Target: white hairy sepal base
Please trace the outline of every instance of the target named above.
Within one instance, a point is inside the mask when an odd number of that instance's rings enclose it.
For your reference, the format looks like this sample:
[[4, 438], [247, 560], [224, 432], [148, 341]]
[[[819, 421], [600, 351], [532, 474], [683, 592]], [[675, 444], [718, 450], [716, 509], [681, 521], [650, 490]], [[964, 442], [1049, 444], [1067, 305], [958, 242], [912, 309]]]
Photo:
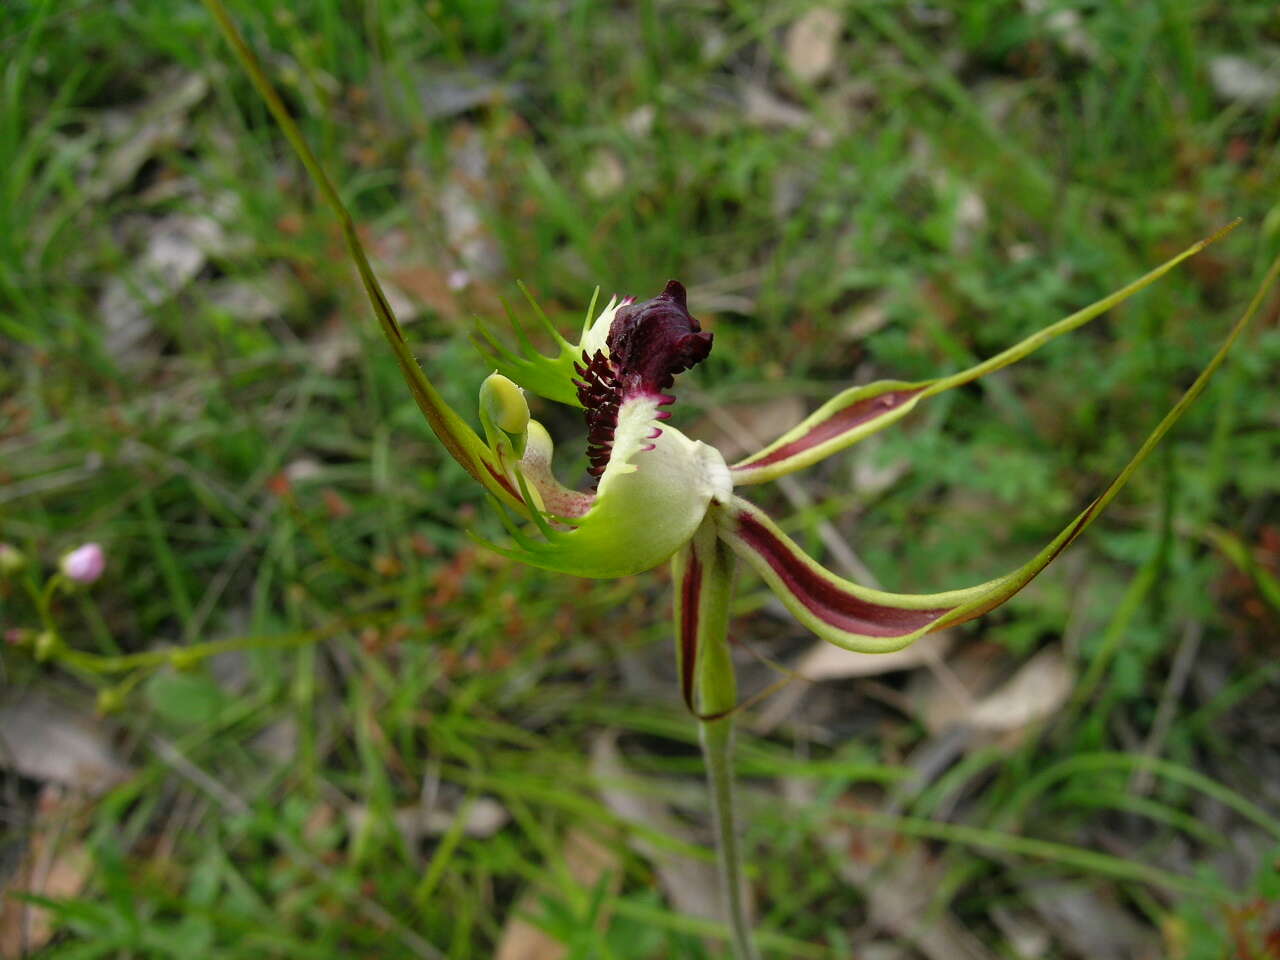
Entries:
[[500, 550], [506, 555], [538, 567], [591, 578], [609, 578], [639, 573], [662, 564], [693, 537], [713, 501], [725, 503], [732, 497], [732, 481], [727, 464], [717, 450], [670, 427], [659, 427], [657, 397], [630, 398], [620, 406], [610, 460], [588, 509], [575, 517], [588, 496], [561, 486], [550, 473], [551, 440], [542, 427], [532, 420], [522, 470], [547, 512], [569, 521], [566, 529], [543, 527], [544, 540], [521, 537], [518, 547]]
[[593, 323], [584, 329], [581, 341], [576, 347], [581, 353], [585, 353], [588, 357], [593, 356], [597, 352], [609, 353], [606, 342], [612, 323], [617, 311], [621, 306], [634, 302], [634, 298], [630, 297], [621, 300], [614, 295]]

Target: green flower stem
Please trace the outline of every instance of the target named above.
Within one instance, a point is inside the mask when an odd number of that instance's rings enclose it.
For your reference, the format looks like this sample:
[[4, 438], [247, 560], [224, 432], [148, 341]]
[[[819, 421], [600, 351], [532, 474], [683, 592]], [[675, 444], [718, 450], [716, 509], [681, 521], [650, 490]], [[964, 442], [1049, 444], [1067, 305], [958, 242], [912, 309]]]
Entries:
[[737, 704], [736, 680], [728, 643], [728, 613], [733, 591], [733, 555], [725, 544], [707, 535], [705, 528], [695, 540], [694, 549], [704, 568], [699, 608], [697, 674], [698, 707], [703, 715], [718, 718], [700, 720], [700, 737], [708, 779], [714, 823], [722, 903], [730, 929], [734, 960], [756, 960], [759, 956], [753, 943], [744, 895], [745, 881], [733, 800], [733, 712]]
[[344, 619], [317, 629], [284, 634], [249, 635], [176, 647], [164, 647], [116, 655], [104, 655], [67, 648], [58, 649], [53, 659], [84, 674], [102, 676], [168, 667], [191, 669], [205, 659], [230, 651], [275, 648], [305, 647], [341, 633], [367, 626], [382, 626], [396, 621], [396, 614], [388, 612], [379, 613]]
[[91, 674], [104, 675], [169, 666], [185, 669], [192, 668], [201, 661], [225, 652], [280, 647], [301, 646], [316, 642], [322, 634], [312, 631], [292, 634], [248, 636], [199, 643], [181, 647], [162, 648], [117, 655], [96, 654], [68, 648], [58, 654], [57, 659], [69, 667]]
[[31, 576], [25, 577], [23, 582], [26, 590], [36, 608], [38, 616], [44, 630], [56, 632], [56, 628], [52, 614], [52, 602], [55, 591], [64, 580], [64, 576], [60, 572], [54, 574], [41, 588]]
[[700, 721], [700, 735], [711, 795], [717, 847], [717, 858], [723, 905], [730, 928], [732, 949], [735, 960], [757, 960], [758, 955], [751, 938], [751, 930], [743, 894], [744, 881], [742, 860], [737, 835], [733, 796], [733, 771], [732, 767], [733, 721], [732, 716], [712, 721]]

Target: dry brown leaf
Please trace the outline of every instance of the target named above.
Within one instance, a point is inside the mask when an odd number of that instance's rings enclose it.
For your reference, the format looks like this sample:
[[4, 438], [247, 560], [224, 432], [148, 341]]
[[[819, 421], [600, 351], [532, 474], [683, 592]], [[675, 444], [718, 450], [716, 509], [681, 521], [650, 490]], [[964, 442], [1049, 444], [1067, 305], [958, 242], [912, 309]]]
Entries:
[[[591, 772], [604, 803], [624, 821], [685, 841], [691, 840], [688, 829], [675, 818], [661, 799], [640, 789], [641, 783], [627, 769], [616, 744], [616, 734], [605, 732], [596, 737], [591, 747]], [[658, 847], [641, 836], [633, 835], [630, 839], [631, 847], [652, 864], [661, 885], [671, 904], [684, 915], [714, 919], [718, 917], [717, 878], [714, 866], [710, 863], [691, 859]]]
[[[908, 943], [929, 960], [996, 960], [996, 956], [965, 928], [936, 897], [945, 888], [946, 865], [930, 855], [926, 843], [837, 819], [818, 833], [842, 877], [859, 889], [867, 900], [872, 925]], [[787, 791], [787, 801], [804, 811], [812, 809], [814, 785], [792, 783]], [[854, 792], [846, 802], [858, 808], [867, 806]]]
[[616, 152], [608, 148], [600, 147], [593, 152], [587, 166], [582, 175], [583, 186], [588, 195], [596, 199], [604, 199], [618, 192], [626, 182], [626, 171], [622, 161]]
[[975, 700], [994, 688], [1001, 676], [1007, 672], [1009, 660], [1003, 648], [993, 644], [980, 643], [967, 645], [952, 654], [947, 662], [952, 682], [943, 682], [937, 675], [921, 672], [912, 677], [907, 689], [907, 697], [913, 705], [916, 716], [929, 732], [936, 735], [963, 723], [974, 707]]
[[1023, 7], [1030, 16], [1042, 18], [1044, 33], [1055, 40], [1067, 52], [1088, 60], [1096, 60], [1100, 53], [1098, 45], [1085, 28], [1079, 11], [1069, 7], [1052, 4], [1047, 0], [1023, 0]]
[[808, 681], [814, 682], [872, 676], [902, 670], [914, 669], [923, 665], [940, 662], [953, 645], [953, 636], [945, 631], [927, 636], [900, 650], [882, 654], [865, 654], [852, 652], [819, 640], [792, 668], [798, 676], [796, 682], [777, 694], [760, 713], [754, 725], [757, 732], [766, 732], [775, 728], [795, 707], [804, 696]]
[[183, 289], [201, 270], [209, 255], [227, 250], [227, 235], [218, 220], [210, 216], [177, 214], [154, 221], [147, 226], [146, 246], [128, 269], [109, 277], [98, 303], [98, 311], [105, 328], [105, 347], [117, 361], [131, 361], [134, 349], [152, 329], [152, 311]]
[[870, 436], [860, 444], [860, 455], [853, 457], [853, 487], [868, 501], [889, 489], [913, 469], [914, 465], [910, 458], [903, 457], [893, 460], [886, 461], [877, 454], [884, 441], [882, 437]]
[[653, 104], [643, 104], [624, 117], [622, 121], [623, 128], [633, 137], [640, 139], [646, 138], [652, 131], [657, 115], [657, 107]]
[[1012, 748], [1032, 726], [1050, 717], [1063, 707], [1073, 690], [1074, 675], [1058, 647], [1046, 647], [1008, 676], [1009, 661], [1002, 649], [990, 644], [979, 644], [967, 648], [949, 659], [950, 676], [943, 683], [935, 676], [919, 675], [909, 687], [909, 699], [914, 704], [918, 718], [932, 734], [939, 735], [950, 729], [965, 729], [979, 734], [966, 740], [966, 750], [994, 742]]
[[815, 645], [796, 665], [796, 672], [808, 679], [816, 681], [871, 676], [919, 667], [945, 655], [953, 645], [953, 636], [945, 632], [926, 636], [901, 650], [880, 654], [855, 653], [824, 642]]
[[837, 335], [841, 341], [848, 343], [860, 343], [875, 333], [887, 326], [891, 318], [892, 295], [887, 292], [881, 292], [870, 300], [853, 308], [841, 323], [837, 331]]
[[423, 109], [422, 118], [432, 120], [438, 120], [464, 113], [485, 104], [508, 103], [519, 97], [524, 91], [523, 85], [501, 81], [493, 75], [494, 71], [484, 64], [471, 64], [463, 69], [445, 69], [428, 73], [417, 83]]
[[1061, 883], [1037, 883], [1024, 886], [1025, 897], [1056, 938], [1076, 955], [1093, 960], [1157, 960], [1161, 952], [1152, 934], [1136, 921], [1130, 913], [1114, 900], [1082, 885]]
[[101, 721], [86, 709], [82, 711], [39, 692], [25, 692], [0, 705], [0, 767], [6, 767], [30, 779], [61, 784], [93, 794], [99, 793], [130, 776], [132, 772], [116, 755]]
[[838, 11], [825, 7], [816, 7], [809, 10], [790, 25], [785, 35], [784, 50], [787, 66], [798, 79], [806, 83], [814, 83], [829, 73], [836, 62], [837, 46], [843, 27], [843, 17]]
[[[531, 890], [521, 898], [505, 926], [495, 954], [495, 960], [561, 960], [568, 954], [565, 946], [525, 918], [538, 911], [537, 897]], [[570, 874], [583, 889], [593, 889], [607, 873], [615, 877], [614, 890], [620, 875], [620, 866], [614, 851], [585, 830], [577, 829], [570, 832], [565, 840], [564, 857]]]
[[203, 99], [209, 88], [208, 78], [202, 74], [172, 71], [159, 78], [156, 94], [144, 102], [124, 109], [107, 111], [100, 116], [105, 148], [95, 152], [97, 160], [83, 184], [84, 195], [91, 201], [102, 201], [131, 182], [146, 161], [157, 151], [180, 141], [188, 111]]
[[493, 189], [488, 148], [483, 133], [470, 125], [458, 125], [452, 132], [448, 151], [451, 176], [438, 194], [438, 205], [443, 218], [447, 239], [457, 258], [459, 267], [473, 277], [488, 278], [500, 275], [504, 268], [504, 257], [486, 223], [482, 207], [489, 199]]
[[1225, 55], [1212, 58], [1209, 62], [1209, 75], [1216, 93], [1224, 99], [1252, 106], [1270, 106], [1280, 95], [1280, 52], [1275, 52], [1270, 63], [1257, 61], [1237, 55]]
[[[391, 269], [386, 274], [392, 284], [387, 289], [396, 291], [391, 306], [402, 323], [409, 323], [423, 313], [419, 304], [446, 316], [453, 317], [461, 313], [455, 291], [446, 272], [436, 267], [419, 264]], [[389, 299], [394, 295], [388, 293]]]
[[26, 852], [16, 869], [0, 887], [0, 957], [16, 958], [33, 955], [50, 940], [54, 932], [52, 919], [47, 911], [14, 898], [10, 894], [31, 894], [55, 899], [76, 897], [84, 887], [92, 866], [91, 855], [67, 824], [72, 805], [60, 787], [48, 784], [42, 791], [38, 805], [38, 818]]
[[1002, 687], [975, 703], [965, 721], [976, 729], [989, 732], [1004, 733], [1019, 730], [1052, 716], [1066, 703], [1074, 684], [1074, 673], [1057, 647], [1046, 647], [1030, 659]]
[[783, 100], [763, 85], [755, 82], [748, 82], [743, 86], [742, 94], [744, 117], [747, 124], [768, 129], [808, 129], [813, 121], [808, 111]]
[[[424, 836], [441, 836], [451, 828], [458, 817], [465, 814], [466, 819], [462, 829], [467, 836], [485, 838], [493, 835], [509, 822], [510, 814], [502, 804], [490, 797], [478, 797], [453, 809], [436, 806], [426, 812], [417, 807], [405, 807], [395, 810], [394, 824], [412, 846]], [[351, 805], [346, 812], [348, 827], [354, 833], [359, 833], [369, 818], [369, 809], [363, 805]]]
[[1047, 930], [1030, 915], [1025, 912], [1004, 904], [995, 904], [990, 911], [991, 918], [1007, 939], [1015, 957], [1019, 960], [1037, 960], [1048, 955], [1051, 945], [1051, 938]]
[[297, 283], [287, 271], [276, 269], [266, 271], [250, 278], [228, 277], [211, 282], [205, 289], [205, 296], [209, 304], [232, 315], [240, 322], [259, 322], [284, 315], [291, 306], [299, 301], [299, 292]]

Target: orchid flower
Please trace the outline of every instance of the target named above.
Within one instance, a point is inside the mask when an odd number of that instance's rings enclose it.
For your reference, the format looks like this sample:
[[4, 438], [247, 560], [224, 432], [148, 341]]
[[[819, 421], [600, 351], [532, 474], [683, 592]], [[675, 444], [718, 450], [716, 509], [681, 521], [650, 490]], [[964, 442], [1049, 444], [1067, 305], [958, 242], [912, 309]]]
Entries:
[[[865, 587], [836, 575], [804, 552], [764, 512], [736, 494], [734, 488], [766, 482], [810, 466], [904, 419], [926, 399], [1020, 360], [1054, 338], [1079, 327], [1134, 294], [1217, 237], [1196, 244], [1115, 293], [1043, 329], [988, 360], [948, 376], [921, 381], [886, 380], [846, 389], [759, 451], [730, 466], [715, 448], [686, 436], [667, 422], [675, 377], [707, 358], [713, 339], [689, 312], [685, 288], [674, 279], [652, 300], [614, 299], [593, 319], [590, 309], [578, 342], [567, 341], [534, 304], [535, 314], [558, 349], [554, 355], [538, 354], [520, 322], [512, 317], [521, 347], [512, 351], [485, 329], [477, 343], [496, 369], [482, 388], [481, 413], [498, 482], [509, 496], [519, 498], [536, 534], [508, 522], [514, 546], [489, 545], [505, 556], [542, 568], [585, 577], [613, 577], [637, 573], [673, 559], [677, 585], [676, 623], [682, 694], [690, 710], [695, 708], [694, 686], [701, 647], [698, 609], [706, 575], [696, 534], [705, 530], [703, 554], [714, 539], [755, 569], [795, 618], [819, 637], [852, 651], [872, 653], [895, 651], [930, 632], [978, 617], [1012, 598], [1087, 528], [1185, 407], [1175, 408], [1127, 467], [1046, 546], [1018, 568], [994, 580], [941, 593], [901, 594]], [[584, 491], [563, 486], [552, 473], [552, 441], [543, 425], [532, 419], [519, 384], [543, 398], [582, 408], [586, 419], [588, 472], [599, 484]]]
[[[995, 356], [959, 372], [925, 381], [885, 380], [844, 390], [764, 448], [730, 466], [716, 448], [686, 436], [668, 423], [676, 376], [707, 358], [714, 339], [688, 311], [686, 289], [674, 279], [652, 300], [612, 299], [594, 319], [589, 306], [580, 338], [567, 341], [531, 299], [537, 317], [558, 349], [551, 355], [539, 353], [513, 315], [520, 347], [512, 351], [486, 330], [477, 344], [496, 369], [480, 388], [480, 419], [487, 439], [483, 450], [473, 433], [452, 438], [446, 446], [474, 449], [492, 493], [532, 523], [532, 532], [507, 519], [513, 546], [488, 545], [507, 557], [542, 568], [585, 577], [616, 577], [640, 572], [670, 560], [673, 568], [676, 653], [682, 698], [697, 717], [713, 802], [722, 893], [735, 958], [756, 958], [742, 892], [742, 869], [732, 814], [732, 715], [739, 705], [727, 638], [735, 555], [754, 568], [795, 618], [819, 637], [851, 651], [874, 653], [898, 650], [924, 634], [971, 620], [999, 606], [1019, 592], [1090, 525], [1208, 382], [1262, 301], [1262, 294], [1280, 269], [1280, 259], [1223, 346], [1119, 474], [1044, 547], [1019, 567], [985, 583], [939, 593], [905, 594], [873, 589], [842, 578], [802, 551], [764, 512], [736, 494], [734, 488], [766, 482], [804, 468], [900, 421], [926, 399], [1022, 359], [1049, 341], [1090, 321], [1152, 282], [1226, 231], [1219, 231], [1115, 293], [1041, 330]], [[552, 472], [553, 446], [547, 430], [532, 417], [521, 386], [547, 399], [582, 408], [586, 424], [590, 483], [583, 490], [562, 485]]]
[[[708, 357], [714, 339], [689, 312], [685, 287], [673, 280], [651, 300], [613, 299], [596, 315], [593, 300], [576, 343], [567, 339], [529, 299], [555, 350], [542, 355], [513, 316], [519, 347], [511, 349], [485, 329], [477, 343], [496, 370], [480, 388], [479, 416], [484, 438], [445, 401], [414, 356], [365, 254], [352, 217], [220, 0], [204, 2], [317, 187], [337, 218], [381, 329], [427, 422], [446, 449], [498, 504], [514, 543], [492, 547], [506, 556], [542, 568], [585, 577], [615, 577], [638, 573], [671, 560], [675, 584], [674, 625], [682, 697], [698, 718], [713, 802], [723, 895], [735, 957], [756, 957], [742, 895], [741, 866], [733, 823], [730, 760], [736, 688], [726, 635], [736, 556], [754, 568], [801, 624], [824, 639], [849, 650], [873, 653], [899, 649], [925, 634], [978, 617], [1012, 598], [1088, 527], [1203, 389], [1255, 313], [1280, 269], [1277, 258], [1252, 302], [1203, 371], [1112, 482], [1035, 555], [1005, 576], [964, 588], [929, 594], [901, 594], [868, 588], [838, 576], [802, 551], [765, 513], [735, 493], [736, 488], [770, 481], [812, 465], [902, 420], [929, 398], [1009, 365], [1117, 305], [1234, 227], [1234, 223], [1117, 291], [966, 370], [924, 381], [888, 380], [847, 388], [761, 450], [730, 466], [716, 448], [686, 436], [667, 422], [675, 378]], [[524, 390], [584, 411], [589, 483], [568, 487], [553, 475], [553, 439], [530, 414]]]

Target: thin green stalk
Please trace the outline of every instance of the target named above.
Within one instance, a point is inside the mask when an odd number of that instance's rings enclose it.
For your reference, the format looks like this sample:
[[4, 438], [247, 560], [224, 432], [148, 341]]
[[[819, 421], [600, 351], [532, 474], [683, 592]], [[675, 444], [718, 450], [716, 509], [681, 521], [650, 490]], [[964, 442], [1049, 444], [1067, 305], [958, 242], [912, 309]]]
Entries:
[[733, 717], [729, 716], [714, 721], [700, 721], [700, 735], [711, 797], [716, 841], [718, 870], [722, 902], [731, 935], [730, 942], [735, 960], [757, 960], [758, 954], [751, 939], [751, 930], [743, 894], [744, 876], [740, 847], [737, 834], [733, 795], [732, 749], [733, 745]]
[[[715, 832], [722, 905], [730, 931], [730, 943], [734, 960], [756, 960], [759, 956], [753, 942], [744, 892], [746, 888], [733, 799], [733, 774], [734, 711], [737, 704], [736, 680], [728, 643], [728, 613], [733, 591], [733, 555], [727, 546], [716, 538], [713, 524], [706, 524], [694, 537], [691, 563], [696, 573], [696, 680], [698, 707], [704, 719], [699, 720], [701, 742], [707, 774]], [[677, 636], [689, 625], [676, 621]]]

